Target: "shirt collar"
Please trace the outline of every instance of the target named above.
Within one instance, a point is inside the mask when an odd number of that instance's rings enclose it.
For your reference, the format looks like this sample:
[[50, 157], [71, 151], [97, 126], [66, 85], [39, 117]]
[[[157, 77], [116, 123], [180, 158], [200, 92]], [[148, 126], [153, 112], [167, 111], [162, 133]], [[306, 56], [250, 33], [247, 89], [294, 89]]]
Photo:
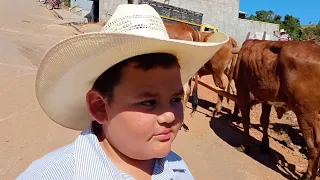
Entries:
[[92, 131], [92, 127], [91, 125], [79, 135], [75, 142], [75, 154], [74, 152], [75, 160], [75, 179], [109, 179], [111, 174], [113, 179], [124, 179], [121, 174], [118, 168], [113, 165], [111, 161], [104, 152], [101, 147], [96, 136]]
[[[111, 177], [115, 179], [125, 179], [131, 177], [120, 170], [116, 167], [105, 153], [102, 148], [96, 136], [92, 131], [92, 127], [91, 125], [79, 135], [74, 144], [75, 148], [75, 154], [74, 152], [75, 160], [75, 179], [107, 179]], [[165, 158], [156, 159], [155, 164], [153, 171], [152, 179], [164, 179], [160, 177], [165, 177], [165, 179], [172, 179], [176, 173], [185, 173], [186, 167], [180, 162], [181, 158], [176, 155], [171, 151]]]

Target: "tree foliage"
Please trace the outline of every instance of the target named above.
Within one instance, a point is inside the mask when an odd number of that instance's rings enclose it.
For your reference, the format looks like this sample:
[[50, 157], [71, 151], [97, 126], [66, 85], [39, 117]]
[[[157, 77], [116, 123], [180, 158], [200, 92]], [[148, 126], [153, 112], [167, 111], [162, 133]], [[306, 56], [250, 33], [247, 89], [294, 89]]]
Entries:
[[251, 14], [247, 19], [252, 20], [265, 22], [278, 24], [280, 25], [280, 29], [285, 29], [287, 32], [292, 38], [297, 40], [304, 39], [320, 38], [320, 19], [317, 25], [312, 25], [307, 27], [301, 26], [300, 21], [299, 19], [293, 16], [288, 14], [283, 18], [279, 15], [275, 13], [271, 10], [267, 11], [265, 10], [256, 11], [256, 12], [255, 16]]
[[280, 22], [281, 24], [281, 18], [282, 18], [281, 16], [276, 14], [272, 11], [271, 10], [269, 11], [262, 10], [260, 11], [256, 11], [256, 15], [252, 15], [252, 13], [247, 19], [258, 21], [273, 23], [279, 24]]
[[64, 5], [68, 7], [72, 6], [71, 5], [71, 4], [70, 0], [64, 0]]

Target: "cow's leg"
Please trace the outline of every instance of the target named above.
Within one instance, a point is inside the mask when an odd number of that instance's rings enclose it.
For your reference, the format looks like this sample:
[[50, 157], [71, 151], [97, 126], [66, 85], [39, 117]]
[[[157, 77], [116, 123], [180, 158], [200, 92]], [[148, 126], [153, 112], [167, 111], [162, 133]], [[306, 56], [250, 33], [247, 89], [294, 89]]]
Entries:
[[235, 85], [233, 80], [231, 80], [230, 84], [230, 88], [232, 92], [232, 94], [237, 94], [237, 89], [236, 91]]
[[223, 74], [221, 73], [214, 73], [212, 74], [214, 82], [216, 86], [222, 89], [225, 89], [226, 87], [223, 82]]
[[191, 80], [189, 80], [183, 87], [185, 95], [184, 93], [184, 96], [183, 101], [183, 105], [184, 109], [185, 109], [191, 93]]
[[308, 153], [307, 151], [308, 166], [307, 170], [302, 179], [307, 180], [311, 179], [315, 179], [318, 165], [319, 163], [319, 145], [316, 139], [319, 133], [319, 124], [317, 119], [318, 113], [317, 111], [311, 112], [305, 108], [304, 111], [299, 110], [295, 112], [297, 116], [298, 122], [303, 135], [306, 142]]
[[[218, 94], [217, 102], [216, 105], [214, 113], [213, 111], [213, 116], [215, 117], [219, 114], [221, 113], [222, 109], [222, 105], [223, 99], [224, 97]], [[227, 80], [227, 76], [224, 74], [222, 74], [221, 79], [220, 77], [222, 84], [222, 86], [218, 88], [220, 88], [224, 90], [226, 89], [228, 83], [225, 81], [229, 81]], [[217, 80], [217, 78], [214, 74], [213, 77], [214, 82], [218, 81]]]
[[249, 142], [250, 140], [249, 128], [250, 122], [250, 106], [248, 101], [246, 100], [248, 99], [240, 98], [239, 99], [239, 106], [242, 116], [242, 120], [244, 131], [243, 137], [243, 141], [241, 145], [237, 147], [237, 149], [238, 151], [248, 153], [250, 150]]
[[236, 103], [235, 102], [233, 114], [234, 117], [238, 117], [238, 116], [240, 112], [239, 105]]
[[[184, 93], [183, 104], [183, 108], [185, 109], [191, 93], [191, 80], [190, 80], [183, 86], [184, 90], [185, 94]], [[186, 125], [183, 121], [182, 126], [185, 131], [189, 131], [189, 129], [187, 125]]]
[[268, 133], [269, 119], [272, 105], [262, 103], [262, 113], [260, 119], [260, 123], [263, 129], [263, 135], [261, 144], [260, 148], [260, 152], [263, 153], [269, 153], [270, 151], [269, 142]]
[[223, 96], [219, 95], [218, 96], [215, 109], [213, 113], [213, 116], [216, 117], [217, 117], [217, 115], [221, 113], [222, 109], [222, 106]]

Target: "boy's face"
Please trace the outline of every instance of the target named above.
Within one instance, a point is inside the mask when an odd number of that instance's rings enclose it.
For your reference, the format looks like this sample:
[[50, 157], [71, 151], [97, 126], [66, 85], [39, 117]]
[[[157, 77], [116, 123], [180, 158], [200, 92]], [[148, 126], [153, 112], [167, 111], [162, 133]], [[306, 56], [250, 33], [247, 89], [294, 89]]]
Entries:
[[184, 94], [180, 74], [180, 69], [174, 66], [168, 69], [161, 68], [157, 68], [146, 71], [141, 69], [136, 68], [132, 65], [128, 65], [123, 69], [120, 84], [114, 87], [112, 104], [105, 103], [105, 109], [106, 115], [104, 123], [102, 124], [104, 133], [109, 143], [113, 145], [118, 151], [131, 158], [141, 160], [156, 158], [161, 158], [167, 155], [171, 148], [171, 143], [175, 138], [183, 122], [183, 108], [181, 100]]

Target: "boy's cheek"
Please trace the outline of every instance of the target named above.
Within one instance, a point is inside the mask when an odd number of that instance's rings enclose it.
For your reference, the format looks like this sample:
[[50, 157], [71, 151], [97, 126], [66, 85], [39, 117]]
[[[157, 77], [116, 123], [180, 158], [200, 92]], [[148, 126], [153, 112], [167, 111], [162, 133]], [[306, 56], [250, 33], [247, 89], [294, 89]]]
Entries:
[[184, 114], [183, 113], [179, 115], [176, 115], [175, 123], [174, 126], [174, 130], [178, 132], [181, 127], [184, 120]]
[[176, 111], [175, 116], [176, 121], [180, 122], [181, 123], [182, 123], [184, 119], [184, 114], [183, 107], [181, 104], [181, 108], [180, 108]]

